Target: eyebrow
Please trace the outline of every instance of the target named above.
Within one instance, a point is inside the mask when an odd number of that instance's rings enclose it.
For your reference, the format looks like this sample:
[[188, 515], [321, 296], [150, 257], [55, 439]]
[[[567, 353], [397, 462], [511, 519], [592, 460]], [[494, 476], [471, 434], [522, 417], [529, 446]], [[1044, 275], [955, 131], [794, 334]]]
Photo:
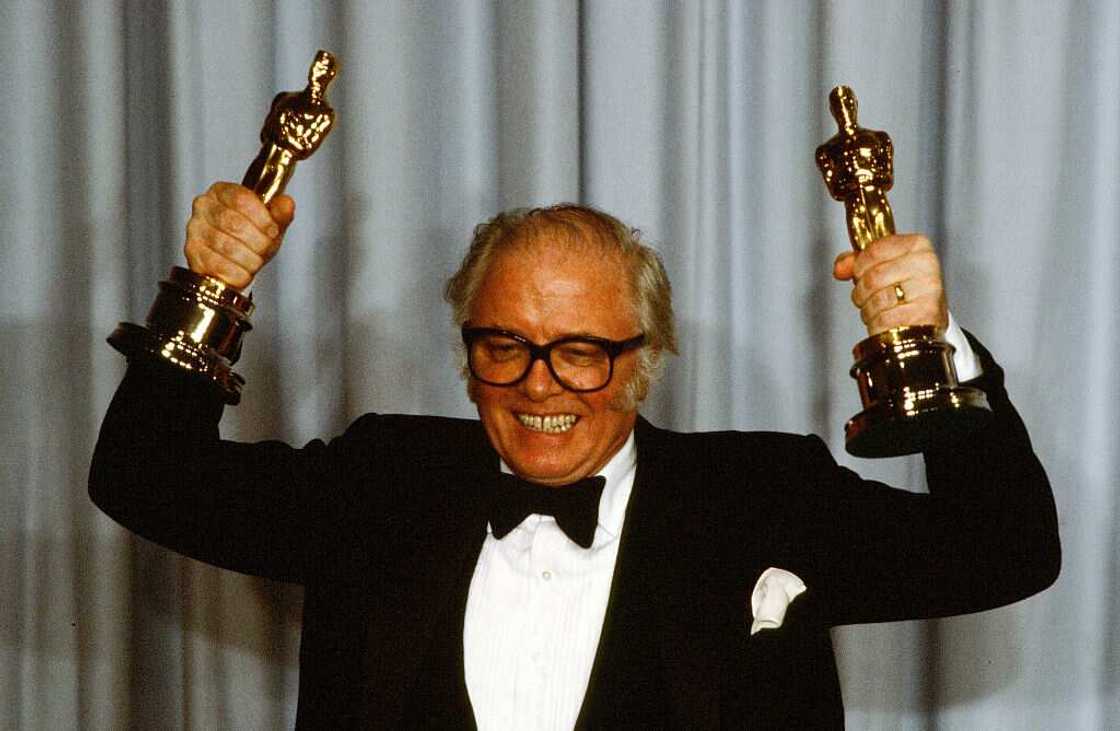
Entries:
[[596, 340], [604, 340], [611, 341], [615, 339], [606, 336], [582, 330], [570, 332], [560, 334], [550, 338], [543, 343], [539, 343], [524, 333], [516, 329], [497, 325], [476, 325], [468, 321], [467, 326], [504, 331], [518, 336], [535, 344], [546, 345], [553, 342], [570, 338], [586, 338]]

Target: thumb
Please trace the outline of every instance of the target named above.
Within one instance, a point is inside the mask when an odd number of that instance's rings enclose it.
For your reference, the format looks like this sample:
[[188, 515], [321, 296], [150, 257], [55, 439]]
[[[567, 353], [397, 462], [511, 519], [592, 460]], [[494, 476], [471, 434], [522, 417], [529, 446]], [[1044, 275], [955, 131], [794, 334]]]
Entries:
[[856, 253], [852, 251], [845, 251], [836, 257], [833, 268], [833, 276], [838, 280], [845, 281], [854, 279], [854, 265]]
[[271, 216], [280, 228], [282, 234], [288, 227], [294, 218], [295, 212], [295, 201], [290, 195], [282, 194], [274, 198], [268, 205]]

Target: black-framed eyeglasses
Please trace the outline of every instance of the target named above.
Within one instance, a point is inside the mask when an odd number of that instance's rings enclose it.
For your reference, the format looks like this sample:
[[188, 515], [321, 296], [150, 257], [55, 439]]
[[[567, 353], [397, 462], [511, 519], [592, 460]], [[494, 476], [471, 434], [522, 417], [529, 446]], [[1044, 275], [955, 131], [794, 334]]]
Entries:
[[471, 327], [464, 325], [461, 332], [466, 349], [469, 369], [473, 377], [486, 384], [496, 386], [512, 386], [522, 381], [529, 373], [535, 361], [543, 359], [554, 379], [566, 389], [576, 392], [589, 392], [601, 390], [611, 382], [615, 360], [619, 355], [642, 346], [646, 339], [644, 334], [620, 341], [590, 336], [567, 336], [539, 346], [518, 334], [499, 329]]

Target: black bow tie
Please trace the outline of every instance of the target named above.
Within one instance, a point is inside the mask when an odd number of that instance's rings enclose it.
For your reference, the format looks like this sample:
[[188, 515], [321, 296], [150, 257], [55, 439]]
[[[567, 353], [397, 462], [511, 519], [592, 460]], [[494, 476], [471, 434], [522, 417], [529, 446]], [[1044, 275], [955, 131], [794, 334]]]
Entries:
[[495, 538], [501, 539], [531, 514], [551, 515], [571, 540], [584, 548], [591, 548], [598, 520], [599, 501], [607, 479], [601, 476], [589, 477], [565, 486], [548, 487], [526, 481], [514, 475], [501, 473], [497, 482], [490, 518], [491, 529]]

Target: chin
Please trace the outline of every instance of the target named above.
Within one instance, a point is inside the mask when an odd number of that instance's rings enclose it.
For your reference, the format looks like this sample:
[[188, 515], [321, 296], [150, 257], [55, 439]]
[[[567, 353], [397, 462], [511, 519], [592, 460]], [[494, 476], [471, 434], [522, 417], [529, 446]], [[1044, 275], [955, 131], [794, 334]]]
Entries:
[[579, 473], [578, 465], [570, 463], [560, 463], [547, 459], [536, 459], [529, 457], [525, 459], [507, 459], [506, 462], [519, 476], [532, 481], [548, 484], [566, 484], [580, 479], [586, 475]]

